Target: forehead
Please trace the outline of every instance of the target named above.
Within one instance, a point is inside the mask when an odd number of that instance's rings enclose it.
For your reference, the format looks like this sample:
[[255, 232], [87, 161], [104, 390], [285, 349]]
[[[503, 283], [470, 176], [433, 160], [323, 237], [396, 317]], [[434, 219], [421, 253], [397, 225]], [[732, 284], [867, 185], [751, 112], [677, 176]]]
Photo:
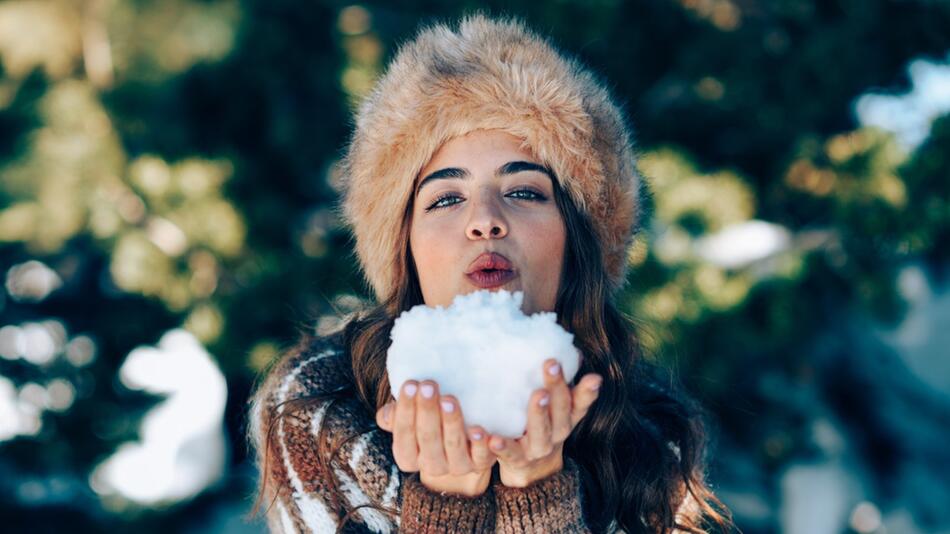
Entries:
[[431, 170], [464, 162], [473, 163], [489, 160], [514, 159], [536, 162], [534, 154], [524, 143], [522, 139], [501, 130], [475, 130], [464, 135], [451, 138], [440, 146], [420, 173], [422, 175]]

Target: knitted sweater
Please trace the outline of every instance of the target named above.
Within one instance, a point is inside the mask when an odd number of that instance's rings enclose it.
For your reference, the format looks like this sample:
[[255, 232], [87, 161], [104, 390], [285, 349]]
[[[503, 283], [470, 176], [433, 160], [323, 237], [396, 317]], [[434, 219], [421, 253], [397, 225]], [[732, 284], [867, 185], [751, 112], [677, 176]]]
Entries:
[[[431, 491], [421, 483], [417, 473], [401, 473], [393, 459], [391, 434], [377, 427], [374, 415], [355, 397], [347, 353], [331, 338], [317, 338], [288, 353], [273, 369], [251, 400], [250, 431], [265, 486], [263, 504], [270, 530], [275, 533], [336, 532], [346, 512], [369, 502], [395, 509], [398, 514], [387, 514], [370, 507], [357, 508], [345, 525], [343, 532], [391, 532], [432, 533], [438, 532], [567, 533], [590, 533], [583, 517], [583, 496], [578, 465], [565, 455], [563, 470], [525, 488], [504, 487], [496, 473], [486, 493], [473, 498]], [[334, 401], [322, 400], [296, 408], [284, 401], [341, 390], [347, 390]], [[328, 473], [314, 455], [319, 449], [330, 468]], [[269, 429], [270, 462], [264, 459], [265, 439]], [[339, 445], [339, 452], [331, 457], [331, 453]], [[318, 438], [323, 446], [316, 448]]]

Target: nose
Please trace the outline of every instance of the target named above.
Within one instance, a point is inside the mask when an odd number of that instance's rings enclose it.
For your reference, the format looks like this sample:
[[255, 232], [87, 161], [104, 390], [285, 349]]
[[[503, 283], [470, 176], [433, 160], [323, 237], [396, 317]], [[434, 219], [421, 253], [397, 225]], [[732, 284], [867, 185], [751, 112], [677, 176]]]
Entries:
[[480, 239], [502, 238], [506, 236], [508, 231], [506, 222], [499, 212], [499, 211], [491, 200], [481, 201], [472, 200], [471, 202], [473, 206], [473, 212], [467, 226], [466, 231], [468, 238], [473, 240]]

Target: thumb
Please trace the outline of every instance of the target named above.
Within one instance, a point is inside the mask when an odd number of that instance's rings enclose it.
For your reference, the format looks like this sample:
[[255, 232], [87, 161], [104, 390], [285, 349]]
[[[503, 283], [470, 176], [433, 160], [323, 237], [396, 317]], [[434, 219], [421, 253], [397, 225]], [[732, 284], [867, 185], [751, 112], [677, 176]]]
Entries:
[[394, 409], [394, 403], [388, 402], [379, 409], [376, 414], [376, 424], [382, 429], [388, 432], [392, 432], [392, 416]]
[[578, 384], [571, 391], [572, 396], [571, 421], [572, 429], [587, 414], [590, 408], [599, 396], [600, 388], [603, 381], [602, 377], [595, 373], [591, 373], [584, 376]]

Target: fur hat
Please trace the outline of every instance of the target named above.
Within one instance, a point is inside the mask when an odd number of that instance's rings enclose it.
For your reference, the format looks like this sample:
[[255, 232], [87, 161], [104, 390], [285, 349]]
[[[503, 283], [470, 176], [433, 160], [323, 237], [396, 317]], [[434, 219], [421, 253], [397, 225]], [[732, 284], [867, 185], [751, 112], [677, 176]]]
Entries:
[[641, 208], [641, 181], [636, 169], [631, 137], [619, 107], [595, 77], [574, 59], [559, 54], [554, 47], [515, 19], [493, 20], [479, 13], [462, 18], [457, 29], [439, 23], [422, 29], [413, 40], [403, 44], [379, 81], [357, 110], [355, 129], [341, 165], [342, 207], [343, 218], [354, 230], [358, 259], [379, 300], [387, 299], [394, 289], [400, 232], [417, 175], [444, 142], [477, 129], [498, 129], [523, 139], [526, 146], [553, 171], [559, 183], [580, 210], [589, 217], [598, 236], [609, 287], [613, 292], [623, 286], [626, 273], [627, 250], [638, 228]]

